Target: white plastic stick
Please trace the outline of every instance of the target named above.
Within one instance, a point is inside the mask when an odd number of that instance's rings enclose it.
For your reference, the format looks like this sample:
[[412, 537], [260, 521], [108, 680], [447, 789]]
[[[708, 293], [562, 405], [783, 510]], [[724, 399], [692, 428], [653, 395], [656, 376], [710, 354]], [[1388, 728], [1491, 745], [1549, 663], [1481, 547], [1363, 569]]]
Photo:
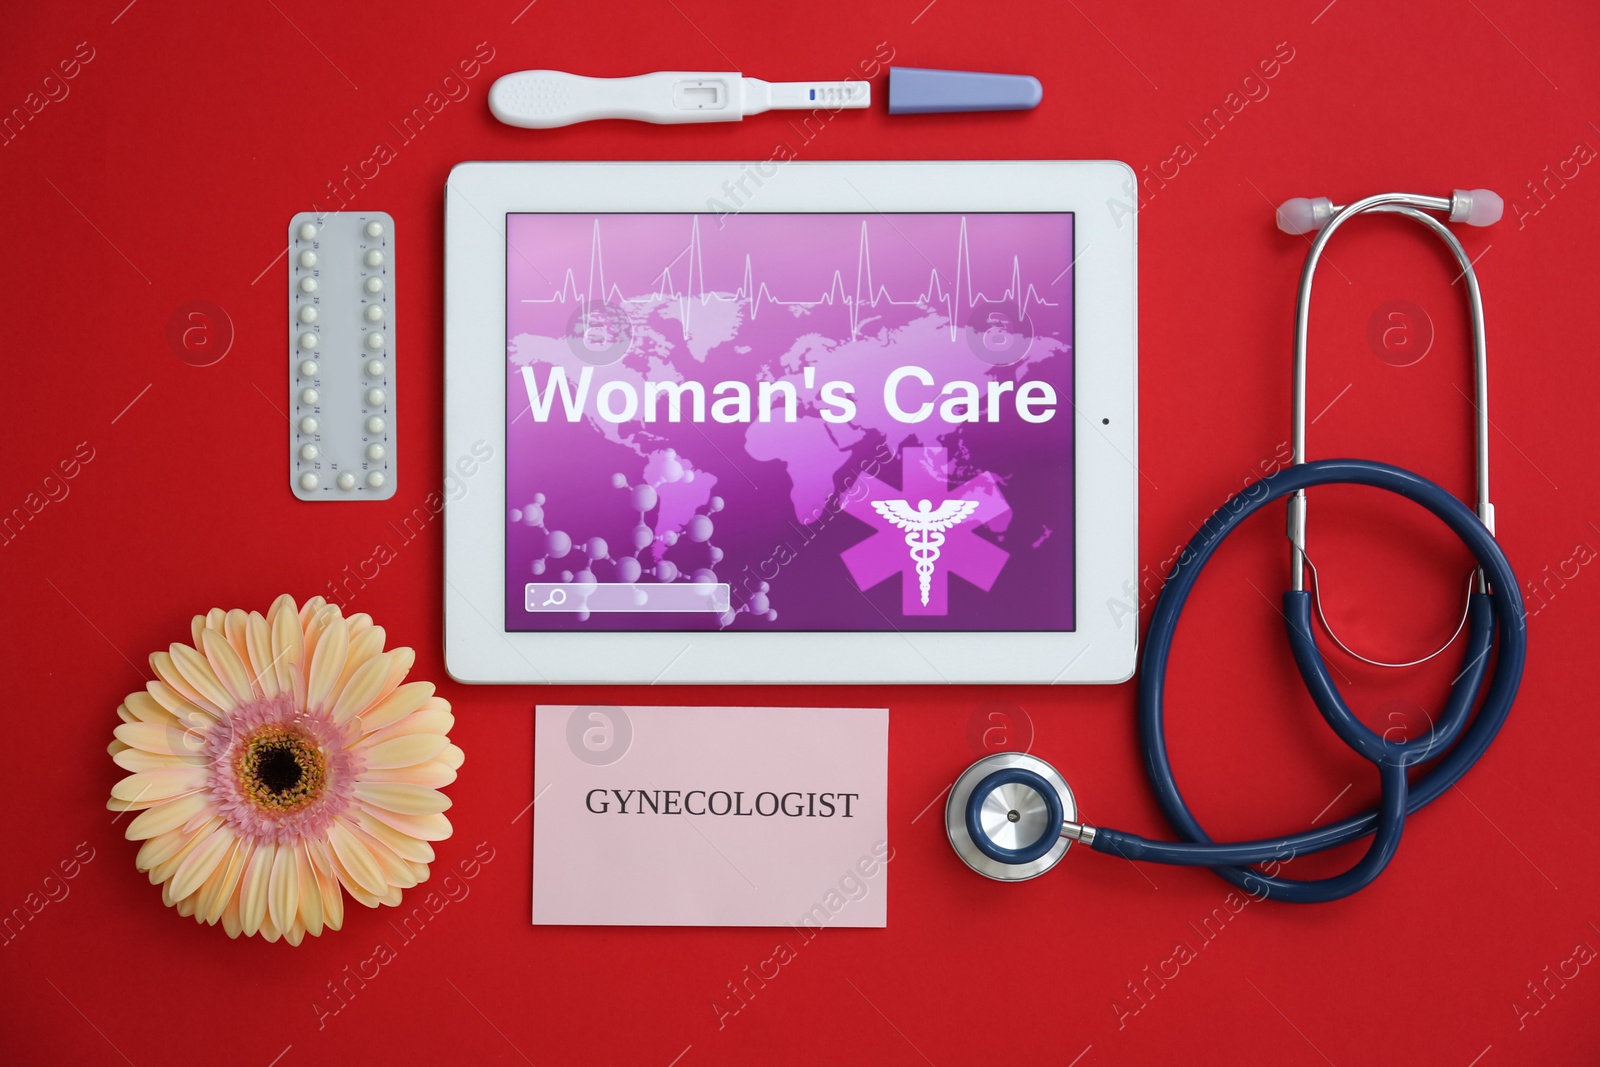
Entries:
[[665, 71], [624, 78], [591, 78], [554, 70], [529, 70], [500, 77], [489, 90], [489, 107], [497, 119], [511, 126], [542, 129], [601, 119], [623, 119], [666, 124], [696, 122], [734, 121], [772, 109], [823, 109], [864, 108], [870, 105], [870, 84], [864, 81], [771, 83], [732, 72], [697, 72]]

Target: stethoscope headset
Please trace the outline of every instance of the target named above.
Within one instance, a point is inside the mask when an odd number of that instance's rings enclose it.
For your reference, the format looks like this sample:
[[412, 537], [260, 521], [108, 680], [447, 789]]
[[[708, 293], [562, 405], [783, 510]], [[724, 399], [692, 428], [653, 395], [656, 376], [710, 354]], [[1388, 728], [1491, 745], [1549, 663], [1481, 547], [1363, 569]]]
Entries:
[[[1518, 581], [1494, 534], [1494, 514], [1488, 491], [1487, 365], [1482, 298], [1472, 259], [1440, 218], [1482, 227], [1501, 218], [1501, 198], [1486, 190], [1457, 191], [1448, 198], [1389, 192], [1337, 207], [1325, 198], [1288, 200], [1278, 211], [1278, 226], [1290, 234], [1321, 230], [1311, 244], [1299, 284], [1295, 342], [1292, 464], [1235, 494], [1209, 518], [1181, 554], [1161, 592], [1146, 635], [1136, 701], [1144, 765], [1160, 807], [1181, 841], [1161, 841], [1080, 822], [1072, 790], [1054, 766], [1028, 753], [997, 753], [975, 762], [954, 782], [946, 806], [946, 829], [955, 852], [975, 871], [993, 879], [1019, 882], [1053, 868], [1074, 842], [1132, 860], [1205, 867], [1257, 898], [1312, 904], [1345, 898], [1372, 883], [1395, 855], [1407, 817], [1443, 794], [1480, 759], [1506, 720], [1520, 685], [1526, 654], [1526, 616]], [[1290, 647], [1301, 677], [1321, 714], [1344, 743], [1376, 767], [1382, 791], [1378, 806], [1327, 826], [1277, 837], [1234, 843], [1215, 843], [1191, 812], [1175, 780], [1165, 738], [1165, 683], [1173, 639], [1183, 607], [1213, 552], [1242, 522], [1270, 503], [1288, 497], [1291, 585], [1281, 601]], [[1459, 265], [1468, 296], [1475, 374], [1477, 510], [1472, 509], [1430, 480], [1395, 466], [1365, 459], [1306, 460], [1306, 371], [1310, 300], [1315, 272], [1328, 240], [1344, 223], [1369, 212], [1401, 215], [1429, 229], [1446, 245]], [[1322, 615], [1314, 567], [1306, 553], [1306, 489], [1337, 484], [1369, 486], [1412, 500], [1441, 520], [1468, 548], [1478, 564], [1462, 624], [1445, 648], [1465, 629], [1464, 661], [1442, 710], [1425, 735], [1394, 741], [1364, 725], [1349, 709], [1312, 634], [1312, 611]], [[1293, 879], [1259, 869], [1371, 836], [1366, 854], [1345, 872], [1319, 879]], [[1410, 667], [1440, 653], [1401, 664], [1362, 659], [1379, 666]], [[1432, 761], [1431, 769], [1412, 780], [1407, 769]], [[1311, 569], [1313, 593], [1306, 590], [1306, 569]]]

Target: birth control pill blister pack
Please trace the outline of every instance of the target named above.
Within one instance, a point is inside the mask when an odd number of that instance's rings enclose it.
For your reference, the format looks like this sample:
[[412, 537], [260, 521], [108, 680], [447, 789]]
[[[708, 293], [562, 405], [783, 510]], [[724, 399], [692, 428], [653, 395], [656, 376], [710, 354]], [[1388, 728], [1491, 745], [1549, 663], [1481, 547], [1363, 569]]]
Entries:
[[296, 214], [289, 225], [288, 264], [289, 279], [290, 483], [295, 496], [306, 501], [387, 500], [396, 491], [393, 220], [383, 212], [352, 211]]

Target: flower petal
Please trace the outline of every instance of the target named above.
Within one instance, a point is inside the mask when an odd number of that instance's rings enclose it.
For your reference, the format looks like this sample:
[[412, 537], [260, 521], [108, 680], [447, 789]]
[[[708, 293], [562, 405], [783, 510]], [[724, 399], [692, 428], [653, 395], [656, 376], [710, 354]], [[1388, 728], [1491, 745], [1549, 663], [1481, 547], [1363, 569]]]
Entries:
[[299, 626], [299, 609], [293, 598], [286, 592], [277, 597], [267, 611], [266, 616], [270, 628], [277, 625], [277, 621], [280, 616], [286, 614], [295, 618], [297, 627]]
[[344, 899], [342, 890], [325, 842], [317, 840], [307, 841], [307, 847], [320, 893], [324, 928], [337, 931], [342, 927], [344, 912]]
[[312, 621], [323, 608], [328, 605], [327, 599], [319, 595], [308, 599], [299, 609], [298, 615], [302, 629], [308, 629]]
[[[222, 924], [230, 938], [237, 938], [242, 930], [242, 922], [240, 916], [240, 886], [236, 885], [225, 906], [221, 919]], [[247, 849], [241, 848], [241, 859], [247, 864], [249, 856], [243, 855]]]
[[[202, 730], [208, 729], [218, 721], [221, 713], [210, 709], [204, 709], [161, 680], [153, 680], [146, 683], [147, 695], [174, 718], [180, 728], [191, 727]], [[156, 655], [166, 656], [165, 652]], [[156, 658], [152, 656], [152, 664]]]
[[305, 654], [303, 635], [297, 615], [293, 609], [293, 601], [281, 596], [274, 605], [270, 618], [272, 661], [280, 693], [292, 694], [298, 704], [304, 699], [303, 667]]
[[202, 646], [203, 633], [208, 629], [221, 633], [224, 626], [225, 613], [219, 608], [213, 608], [205, 614], [194, 616], [191, 622], [192, 644], [197, 649]]
[[416, 734], [447, 735], [454, 724], [454, 716], [447, 710], [448, 704], [438, 698], [432, 698], [420, 710], [382, 729], [368, 734], [361, 739], [363, 743], [374, 746], [401, 736]]
[[238, 703], [223, 684], [204, 655], [195, 649], [180, 643], [173, 643], [169, 648], [171, 659], [184, 680], [207, 703], [223, 712], [232, 710]]
[[353, 718], [372, 704], [378, 695], [388, 675], [389, 669], [386, 656], [380, 655], [369, 660], [355, 671], [340, 693], [329, 715], [336, 723], [343, 723]]
[[136, 856], [136, 870], [147, 871], [164, 863], [180, 852], [188, 845], [220, 826], [222, 821], [220, 817], [215, 817], [198, 829], [193, 831], [180, 827], [152, 837], [142, 844]]
[[246, 623], [247, 666], [251, 673], [253, 684], [268, 698], [278, 695], [279, 689], [273, 657], [271, 631], [260, 612], [251, 612]]
[[365, 763], [369, 769], [408, 767], [430, 761], [450, 743], [446, 736], [435, 734], [406, 734], [361, 750]]
[[176, 716], [147, 692], [141, 691], [128, 694], [122, 706], [138, 721], [172, 725]]
[[381, 868], [369, 850], [351, 832], [341, 820], [336, 818], [328, 827], [328, 838], [335, 856], [344, 870], [353, 878], [358, 886], [370, 895], [381, 895], [387, 890], [387, 883]]
[[401, 783], [374, 782], [362, 781], [356, 783], [353, 790], [355, 797], [368, 805], [382, 808], [402, 814], [419, 816], [437, 814], [449, 809], [451, 802], [449, 798], [432, 788]]
[[438, 761], [454, 769], [459, 769], [464, 762], [464, 752], [452, 743], [437, 757]]
[[111, 795], [115, 799], [131, 802], [147, 801], [152, 803], [177, 797], [201, 788], [206, 784], [208, 769], [203, 766], [180, 766], [171, 768], [133, 773], [120, 780], [113, 786]]
[[297, 886], [299, 911], [298, 918], [308, 932], [319, 937], [323, 929], [322, 900], [321, 890], [316, 879], [316, 873], [307, 850], [308, 846], [304, 843], [295, 849]]
[[246, 936], [255, 936], [267, 917], [269, 880], [277, 852], [277, 846], [270, 841], [258, 843], [248, 862], [240, 884], [240, 901], [239, 905], [241, 930]]
[[369, 850], [382, 871], [386, 884], [391, 887], [409, 888], [417, 883], [406, 861], [385, 844], [362, 829], [357, 823], [346, 820], [344, 825], [361, 844]]
[[348, 652], [348, 633], [345, 621], [341, 617], [335, 616], [328, 622], [325, 632], [321, 635], [311, 656], [310, 667], [307, 677], [306, 706], [311, 712], [325, 709], [334, 697], [333, 687], [343, 670]]
[[351, 899], [368, 908], [377, 908], [382, 902], [381, 895], [370, 893], [364, 889], [342, 864], [335, 854], [332, 858], [334, 877]]
[[428, 842], [407, 835], [375, 818], [370, 812], [357, 810], [357, 824], [371, 836], [386, 845], [401, 858], [407, 861], [426, 864], [434, 861], [436, 852]]
[[245, 840], [236, 838], [227, 855], [201, 889], [197, 906], [196, 917], [211, 926], [224, 916], [230, 902], [235, 898], [235, 892], [246, 863], [249, 846]]
[[[386, 634], [383, 628], [370, 625], [370, 616], [356, 615], [346, 620], [350, 642], [346, 665], [336, 685], [336, 691], [342, 692], [357, 670], [382, 653]], [[358, 628], [358, 619], [367, 619], [366, 627]]]
[[385, 698], [403, 683], [415, 660], [415, 653], [410, 647], [400, 646], [389, 650], [391, 672], [379, 699]]
[[120, 742], [112, 743], [121, 746], [121, 750], [113, 754], [113, 760], [117, 766], [130, 772], [146, 772], [190, 766], [206, 766], [207, 762], [204, 756], [180, 756], [154, 753], [139, 749], [122, 746]]
[[448, 839], [453, 834], [453, 829], [447, 817], [442, 814], [415, 816], [389, 811], [388, 809], [375, 807], [368, 810], [372, 816], [399, 832], [423, 841], [440, 841]]
[[174, 907], [178, 914], [185, 917], [192, 917], [196, 911], [197, 900], [194, 895], [179, 897], [173, 893], [171, 880], [162, 885], [163, 904]]
[[129, 840], [143, 840], [183, 826], [190, 818], [206, 810], [212, 801], [205, 791], [198, 791], [161, 803], [142, 812], [130, 822], [124, 836]]
[[235, 833], [227, 826], [218, 826], [187, 856], [171, 879], [171, 891], [174, 898], [181, 899], [189, 896], [199, 889], [225, 857], [236, 839]]
[[364, 781], [401, 783], [439, 789], [450, 785], [459, 778], [457, 772], [437, 759], [425, 763], [404, 767], [369, 770], [364, 773]]
[[226, 614], [221, 632], [247, 669], [250, 660], [247, 635], [249, 614], [240, 609], [230, 609]]
[[204, 743], [199, 734], [156, 723], [137, 722], [119, 725], [114, 731], [114, 737], [132, 747], [147, 752], [165, 755], [194, 756], [201, 754]]
[[294, 921], [298, 907], [299, 883], [295, 848], [291, 845], [280, 844], [277, 849], [268, 879], [267, 910], [273, 924], [280, 929], [287, 930]]
[[[204, 833], [196, 831], [190, 833], [182, 848], [162, 862], [151, 867], [148, 872], [148, 878], [151, 884], [162, 886], [164, 903], [170, 906], [179, 898], [170, 896], [170, 880], [182, 863], [192, 851], [204, 842], [209, 835], [209, 831]], [[220, 820], [215, 824], [206, 824], [213, 829], [220, 824]]]
[[226, 637], [208, 629], [203, 635], [203, 652], [207, 662], [218, 679], [237, 704], [246, 704], [257, 697], [244, 661]]
[[155, 652], [150, 655], [150, 664], [160, 683], [147, 683], [147, 691], [157, 700], [181, 718], [188, 718], [185, 714], [190, 706], [210, 714], [213, 719], [221, 717], [222, 708], [205, 697], [185, 678], [169, 652]]
[[369, 734], [388, 726], [419, 710], [436, 691], [432, 682], [420, 681], [400, 685], [379, 702], [362, 713], [362, 728]]
[[[310, 606], [312, 601], [302, 608], [300, 616], [305, 647], [306, 663], [310, 662], [314, 656], [317, 645], [333, 619], [341, 618], [340, 609], [335, 605], [320, 605], [313, 611]], [[313, 602], [322, 599], [313, 597]]]

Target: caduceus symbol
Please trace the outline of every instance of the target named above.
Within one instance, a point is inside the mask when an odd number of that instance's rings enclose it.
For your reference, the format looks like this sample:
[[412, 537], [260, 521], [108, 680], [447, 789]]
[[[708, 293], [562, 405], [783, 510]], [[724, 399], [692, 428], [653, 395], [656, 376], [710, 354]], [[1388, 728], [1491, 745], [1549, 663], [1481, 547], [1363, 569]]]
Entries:
[[907, 500], [874, 500], [872, 505], [880, 515], [898, 528], [907, 531], [905, 539], [918, 575], [921, 604], [929, 604], [931, 580], [941, 548], [946, 539], [944, 533], [969, 518], [978, 506], [979, 500], [946, 500], [936, 510], [929, 499], [922, 499], [914, 509]]

